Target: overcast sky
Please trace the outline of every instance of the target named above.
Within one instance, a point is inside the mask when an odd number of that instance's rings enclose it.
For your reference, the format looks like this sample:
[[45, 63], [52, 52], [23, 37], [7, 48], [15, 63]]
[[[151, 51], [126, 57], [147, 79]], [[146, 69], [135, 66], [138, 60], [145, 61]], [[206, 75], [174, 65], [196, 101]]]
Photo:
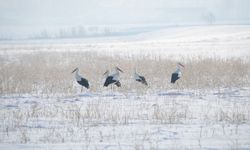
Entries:
[[217, 21], [233, 21], [237, 20], [246, 21], [250, 21], [250, 0], [0, 0], [0, 34], [3, 33], [8, 34], [5, 32], [13, 33], [18, 31], [22, 33], [22, 29], [28, 29], [47, 28], [65, 26], [89, 25], [130, 24], [146, 24], [169, 23], [194, 22], [200, 19], [207, 12], [211, 12], [214, 14]]

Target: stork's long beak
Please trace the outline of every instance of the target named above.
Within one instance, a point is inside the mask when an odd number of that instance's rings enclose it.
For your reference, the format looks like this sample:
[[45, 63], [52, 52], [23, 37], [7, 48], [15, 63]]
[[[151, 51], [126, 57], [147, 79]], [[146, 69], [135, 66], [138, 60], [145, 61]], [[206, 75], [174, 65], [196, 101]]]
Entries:
[[116, 67], [117, 70], [123, 73], [123, 72], [120, 68]]
[[106, 73], [105, 71], [103, 75], [109, 74], [108, 73], [109, 71], [107, 69]]
[[180, 63], [179, 63], [177, 64], [179, 65], [184, 68], [186, 67], [182, 64]]
[[74, 73], [77, 69], [77, 68], [73, 70], [72, 73]]

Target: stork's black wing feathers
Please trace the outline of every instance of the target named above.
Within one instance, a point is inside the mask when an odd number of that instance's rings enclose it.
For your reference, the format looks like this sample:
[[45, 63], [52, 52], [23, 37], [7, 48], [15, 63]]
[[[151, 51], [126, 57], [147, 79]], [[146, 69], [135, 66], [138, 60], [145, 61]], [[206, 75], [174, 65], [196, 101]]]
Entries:
[[115, 80], [113, 80], [113, 76], [108, 76], [105, 81], [104, 86], [106, 87], [111, 84], [114, 83], [118, 82]]
[[81, 78], [81, 81], [77, 81], [79, 84], [87, 88], [88, 90], [89, 88], [89, 84], [87, 79], [83, 78]]
[[171, 83], [175, 83], [177, 79], [178, 81], [179, 78], [178, 73], [173, 73], [171, 77]]
[[136, 81], [141, 82], [143, 84], [148, 85], [146, 80], [144, 76], [139, 76], [139, 79], [136, 79]]
[[121, 86], [121, 83], [118, 81], [116, 81], [115, 84], [118, 88], [119, 87]]

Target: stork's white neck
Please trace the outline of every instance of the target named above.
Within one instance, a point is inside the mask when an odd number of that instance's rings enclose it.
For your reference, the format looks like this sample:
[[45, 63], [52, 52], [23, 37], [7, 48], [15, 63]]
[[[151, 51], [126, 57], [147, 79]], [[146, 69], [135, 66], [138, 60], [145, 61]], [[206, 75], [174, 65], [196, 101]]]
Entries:
[[120, 80], [120, 74], [118, 69], [115, 69], [114, 73], [109, 76], [112, 76], [113, 78], [113, 80]]
[[177, 73], [181, 72], [180, 65], [177, 65], [177, 69], [176, 69], [175, 73]]
[[79, 74], [79, 70], [76, 70], [75, 75], [75, 77], [77, 81], [81, 81], [81, 76]]

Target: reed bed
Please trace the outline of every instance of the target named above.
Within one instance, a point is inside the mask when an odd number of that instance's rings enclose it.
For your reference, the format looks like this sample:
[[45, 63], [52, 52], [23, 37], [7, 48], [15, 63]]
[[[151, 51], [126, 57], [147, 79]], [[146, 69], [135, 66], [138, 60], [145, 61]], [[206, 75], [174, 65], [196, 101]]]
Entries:
[[[133, 91], [140, 93], [151, 91], [175, 89], [209, 89], [229, 87], [242, 87], [250, 85], [250, 59], [231, 58], [205, 57], [183, 57], [182, 62], [185, 66], [182, 71], [183, 75], [176, 85], [171, 84], [170, 81], [171, 73], [176, 70], [176, 61], [168, 58], [141, 56], [135, 56], [105, 55], [95, 52], [79, 52], [81, 51], [69, 52], [41, 51], [32, 51], [28, 53], [18, 53], [10, 55], [0, 55], [0, 95], [11, 94], [22, 94], [26, 93], [33, 94], [64, 94], [68, 95], [80, 92], [80, 86], [75, 82], [74, 75], [70, 72], [77, 67], [80, 69], [80, 74], [89, 80], [90, 84], [90, 91], [95, 92], [101, 92], [110, 88], [103, 88], [104, 77], [103, 74], [107, 69], [112, 70], [116, 65], [125, 71], [121, 75], [121, 79], [122, 87], [114, 90], [126, 93]], [[137, 69], [138, 73], [144, 75], [149, 83], [148, 88], [133, 81], [133, 73], [135, 68]]]

